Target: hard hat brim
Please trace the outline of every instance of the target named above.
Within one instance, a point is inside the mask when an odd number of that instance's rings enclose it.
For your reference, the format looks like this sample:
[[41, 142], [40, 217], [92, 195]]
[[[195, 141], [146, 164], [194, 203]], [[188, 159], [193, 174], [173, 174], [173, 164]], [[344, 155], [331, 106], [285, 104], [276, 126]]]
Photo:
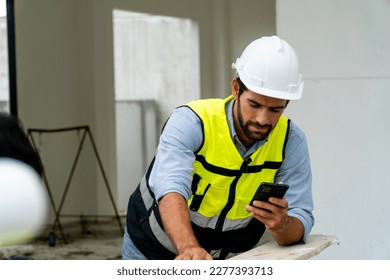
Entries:
[[258, 87], [250, 84], [246, 79], [244, 75], [241, 75], [240, 78], [246, 87], [255, 93], [262, 95], [271, 97], [279, 99], [290, 100], [297, 100], [301, 99], [304, 85], [304, 81], [302, 79], [300, 82], [295, 91], [282, 91], [274, 90], [264, 87]]

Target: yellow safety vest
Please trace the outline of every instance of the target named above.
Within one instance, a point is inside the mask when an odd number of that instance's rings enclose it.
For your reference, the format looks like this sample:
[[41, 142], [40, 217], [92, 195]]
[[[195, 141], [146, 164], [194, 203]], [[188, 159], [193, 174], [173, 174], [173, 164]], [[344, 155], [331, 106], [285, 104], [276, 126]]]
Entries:
[[285, 144], [287, 137], [289, 121], [286, 117], [282, 116], [270, 134], [267, 141], [247, 159], [243, 159], [237, 150], [231, 137], [225, 110], [226, 104], [234, 97], [230, 96], [226, 99], [213, 99], [193, 101], [187, 104], [202, 120], [204, 137], [202, 146], [196, 154], [196, 159], [194, 163], [192, 190], [193, 194], [188, 202], [191, 214], [192, 222], [201, 227], [211, 228], [222, 231], [232, 230], [246, 226], [252, 218], [250, 213], [246, 211], [245, 207], [250, 201], [261, 182], [273, 182], [275, 175], [283, 161]]

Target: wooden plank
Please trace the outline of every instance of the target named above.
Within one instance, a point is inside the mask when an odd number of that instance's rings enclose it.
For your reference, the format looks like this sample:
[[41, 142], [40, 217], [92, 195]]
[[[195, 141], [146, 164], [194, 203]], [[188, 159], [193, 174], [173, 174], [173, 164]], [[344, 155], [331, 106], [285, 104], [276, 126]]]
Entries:
[[256, 247], [246, 252], [236, 255], [228, 260], [301, 260], [308, 259], [322, 252], [323, 250], [332, 245], [339, 245], [339, 240], [335, 236], [327, 235], [313, 234], [308, 236], [306, 243], [302, 243], [289, 246], [281, 246], [277, 244], [274, 240], [268, 240]]

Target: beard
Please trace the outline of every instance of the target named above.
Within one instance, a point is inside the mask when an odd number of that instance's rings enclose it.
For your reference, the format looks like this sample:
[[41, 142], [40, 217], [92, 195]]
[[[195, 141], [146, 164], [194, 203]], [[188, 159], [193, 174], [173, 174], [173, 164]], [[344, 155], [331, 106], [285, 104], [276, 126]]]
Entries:
[[[243, 117], [242, 114], [240, 102], [240, 98], [239, 97], [237, 101], [238, 103], [238, 111], [237, 109], [238, 114], [238, 118], [239, 124], [246, 137], [247, 138], [253, 141], [260, 141], [266, 139], [271, 132], [273, 128], [274, 127], [270, 124], [262, 125], [256, 121], [253, 121], [249, 120], [245, 122]], [[264, 132], [256, 131], [251, 131], [250, 128], [251, 126], [256, 128], [265, 129]]]

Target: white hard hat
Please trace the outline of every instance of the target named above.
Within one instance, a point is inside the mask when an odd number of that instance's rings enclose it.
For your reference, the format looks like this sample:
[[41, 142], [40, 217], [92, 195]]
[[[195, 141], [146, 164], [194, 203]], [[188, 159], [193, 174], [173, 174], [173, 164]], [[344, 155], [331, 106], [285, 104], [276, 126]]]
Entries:
[[0, 157], [0, 247], [5, 246], [16, 245], [24, 243], [37, 236], [40, 231], [42, 230], [47, 216], [48, 202], [42, 179], [32, 167], [20, 161], [13, 159], [4, 157]]
[[301, 98], [304, 84], [302, 76], [299, 71], [299, 64], [297, 56], [293, 48], [285, 41], [276, 36], [264, 37], [257, 39], [249, 44], [245, 49], [242, 54], [231, 67], [236, 71], [241, 80], [247, 88], [256, 93], [276, 98], [290, 100], [296, 100]]

